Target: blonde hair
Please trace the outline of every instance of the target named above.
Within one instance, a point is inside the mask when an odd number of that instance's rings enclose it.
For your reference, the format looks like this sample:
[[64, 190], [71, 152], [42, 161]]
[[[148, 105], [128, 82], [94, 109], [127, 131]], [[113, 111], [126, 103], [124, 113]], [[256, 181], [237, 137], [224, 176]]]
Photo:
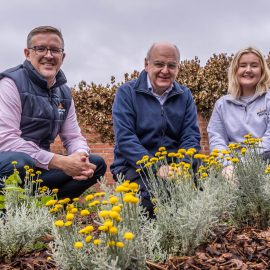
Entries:
[[265, 59], [261, 52], [257, 49], [253, 47], [248, 47], [238, 51], [233, 58], [228, 71], [228, 93], [232, 95], [233, 97], [238, 99], [241, 95], [242, 94], [241, 87], [238, 81], [236, 74], [239, 66], [239, 62], [240, 58], [243, 54], [252, 53], [259, 57], [262, 73], [261, 77], [256, 87], [256, 89], [255, 93], [261, 94], [265, 92], [269, 89], [270, 83], [270, 71], [268, 67]]

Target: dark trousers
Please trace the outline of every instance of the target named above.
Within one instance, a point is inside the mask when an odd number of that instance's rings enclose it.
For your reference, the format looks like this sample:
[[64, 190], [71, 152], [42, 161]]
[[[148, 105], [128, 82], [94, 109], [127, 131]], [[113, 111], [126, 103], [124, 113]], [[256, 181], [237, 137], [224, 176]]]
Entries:
[[27, 165], [35, 170], [39, 170], [43, 173], [39, 176], [43, 181], [42, 185], [47, 187], [51, 189], [58, 188], [59, 190], [58, 194], [58, 198], [73, 198], [78, 197], [87, 189], [98, 181], [105, 174], [107, 166], [103, 158], [97, 155], [89, 155], [89, 161], [97, 166], [95, 171], [93, 177], [86, 180], [79, 181], [75, 180], [70, 176], [66, 175], [62, 170], [56, 169], [46, 170], [36, 167], [35, 167], [33, 159], [29, 155], [19, 152], [0, 152], [0, 179], [13, 173], [14, 166], [10, 163], [13, 161], [17, 161], [16, 169], [18, 170], [21, 178], [23, 180], [25, 176], [25, 171], [24, 166]]

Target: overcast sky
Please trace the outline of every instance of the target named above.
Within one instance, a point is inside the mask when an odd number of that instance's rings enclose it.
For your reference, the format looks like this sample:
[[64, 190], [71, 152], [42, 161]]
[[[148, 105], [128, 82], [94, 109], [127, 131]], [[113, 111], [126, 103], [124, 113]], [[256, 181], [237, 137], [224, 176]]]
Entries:
[[26, 37], [30, 30], [41, 25], [50, 25], [59, 28], [64, 35], [65, 43], [66, 58], [62, 68], [66, 75], [70, 86], [77, 85], [82, 79], [88, 83], [92, 82], [105, 84], [110, 82], [111, 75], [115, 76], [117, 82], [123, 80], [124, 73], [143, 69], [144, 57], [151, 44], [156, 41], [170, 41], [179, 47], [181, 54], [181, 60], [192, 59], [198, 55], [202, 66], [213, 54], [226, 53], [231, 54], [243, 47], [253, 45], [260, 49], [266, 56], [270, 50], [270, 0], [177, 0], [39, 0], [2, 0], [0, 6], [0, 14], [1, 36], [0, 71], [21, 64], [24, 59], [23, 50], [26, 45]]

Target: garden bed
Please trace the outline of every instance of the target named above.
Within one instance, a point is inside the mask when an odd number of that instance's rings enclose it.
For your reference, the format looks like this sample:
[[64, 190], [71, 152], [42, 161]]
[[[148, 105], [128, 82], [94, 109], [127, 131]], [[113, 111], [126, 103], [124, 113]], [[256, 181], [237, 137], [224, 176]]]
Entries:
[[[242, 270], [249, 269], [268, 269], [268, 265], [270, 265], [270, 229], [263, 231], [251, 228], [247, 228], [239, 230], [233, 228], [216, 231], [216, 236], [213, 238], [211, 243], [202, 245], [197, 248], [194, 256], [172, 257], [165, 263], [156, 263], [149, 261], [146, 262], [150, 270], [171, 270], [182, 269], [199, 270], [209, 269], [213, 270], [220, 269], [238, 269]], [[50, 257], [50, 253], [45, 248], [14, 259], [12, 262], [2, 263], [0, 265], [0, 270], [59, 270], [59, 269]]]

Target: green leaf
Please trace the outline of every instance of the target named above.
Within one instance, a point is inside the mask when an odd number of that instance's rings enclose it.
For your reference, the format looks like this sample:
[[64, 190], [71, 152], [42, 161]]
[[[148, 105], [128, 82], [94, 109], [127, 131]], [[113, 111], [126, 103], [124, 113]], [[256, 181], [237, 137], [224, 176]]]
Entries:
[[48, 201], [55, 199], [54, 198], [53, 196], [52, 196], [45, 196], [41, 198], [41, 201], [44, 206]]
[[5, 181], [5, 185], [8, 184], [12, 184], [14, 185], [23, 183], [22, 182], [22, 181], [18, 173], [14, 173], [8, 177]]
[[5, 200], [5, 196], [4, 195], [0, 195], [0, 202], [4, 202]]

